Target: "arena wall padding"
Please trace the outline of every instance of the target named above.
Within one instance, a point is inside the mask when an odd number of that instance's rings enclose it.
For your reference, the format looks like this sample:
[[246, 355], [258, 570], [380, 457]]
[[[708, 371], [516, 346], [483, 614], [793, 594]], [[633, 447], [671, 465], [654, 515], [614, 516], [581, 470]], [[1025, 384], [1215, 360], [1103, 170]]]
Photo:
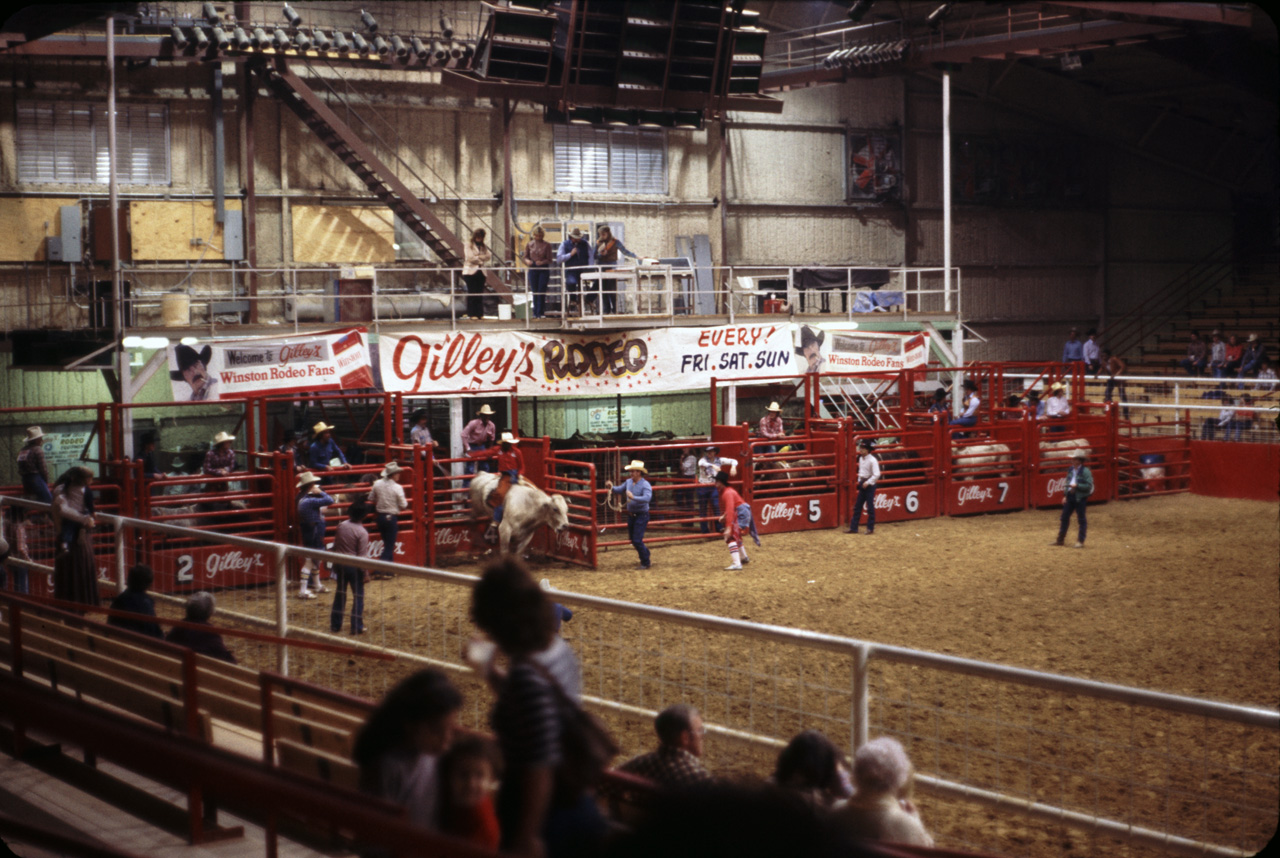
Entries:
[[1280, 493], [1280, 447], [1270, 444], [1256, 444], [1237, 442], [1191, 441], [1191, 493], [1219, 497], [1275, 501]]

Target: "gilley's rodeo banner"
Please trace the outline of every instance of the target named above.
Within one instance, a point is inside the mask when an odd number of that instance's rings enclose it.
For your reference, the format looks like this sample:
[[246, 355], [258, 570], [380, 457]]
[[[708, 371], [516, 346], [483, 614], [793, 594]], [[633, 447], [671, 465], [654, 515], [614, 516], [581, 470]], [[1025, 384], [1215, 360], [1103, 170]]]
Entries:
[[889, 369], [924, 361], [927, 351], [916, 342], [908, 364], [905, 337], [894, 334], [861, 335], [847, 343], [822, 327], [779, 323], [698, 328], [668, 328], [609, 333], [537, 334], [522, 332], [438, 332], [379, 336], [379, 355], [383, 388], [388, 392], [437, 393], [516, 387], [518, 396], [640, 394], [708, 389], [712, 378], [720, 380], [838, 370], [828, 362], [834, 340], [850, 352], [860, 347], [886, 351], [860, 368]]
[[365, 329], [359, 328], [297, 337], [172, 345], [168, 354], [174, 401], [211, 401], [242, 396], [246, 394], [308, 392], [371, 388], [374, 384]]

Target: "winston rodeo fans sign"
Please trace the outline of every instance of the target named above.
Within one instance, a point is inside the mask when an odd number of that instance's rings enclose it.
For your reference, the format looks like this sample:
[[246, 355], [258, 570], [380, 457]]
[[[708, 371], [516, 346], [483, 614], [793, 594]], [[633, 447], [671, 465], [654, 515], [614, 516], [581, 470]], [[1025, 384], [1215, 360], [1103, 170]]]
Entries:
[[361, 328], [298, 337], [275, 339], [185, 343], [170, 347], [168, 356], [174, 401], [209, 401], [263, 393], [316, 392], [371, 388], [374, 384], [366, 332]]

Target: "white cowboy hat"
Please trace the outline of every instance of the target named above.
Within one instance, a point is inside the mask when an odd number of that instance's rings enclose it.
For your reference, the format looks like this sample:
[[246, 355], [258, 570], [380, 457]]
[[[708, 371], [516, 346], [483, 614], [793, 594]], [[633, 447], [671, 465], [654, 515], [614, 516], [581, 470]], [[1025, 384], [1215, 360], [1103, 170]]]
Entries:
[[502, 432], [499, 441], [501, 443], [509, 443], [514, 445], [518, 444], [520, 439], [516, 437], [510, 432]]
[[214, 437], [213, 442], [215, 446], [224, 442], [234, 441], [236, 437], [224, 431], [219, 431]]
[[1079, 448], [1074, 452], [1072, 459], [1088, 459], [1088, 453], [1083, 449]]
[[1258, 338], [1256, 333], [1251, 333], [1248, 337], [1248, 342], [1256, 342]]
[[44, 437], [44, 433], [39, 426], [31, 426], [26, 431], [26, 442], [34, 441]]
[[337, 427], [335, 427], [326, 423], [322, 420], [314, 425], [311, 431], [317, 436], [327, 431], [331, 431]]
[[296, 487], [298, 489], [302, 489], [314, 483], [317, 483], [321, 481], [319, 477], [310, 472], [304, 472], [299, 478]]
[[398, 463], [393, 461], [386, 464], [382, 472], [381, 477], [387, 477], [392, 476], [404, 470]]
[[638, 470], [647, 474], [647, 469], [644, 464], [644, 463], [639, 460], [632, 460], [629, 465], [624, 469], [627, 471], [633, 471]]
[[1054, 382], [1051, 386], [1051, 391], [1065, 391], [1065, 386], [1060, 382]]
[[782, 409], [778, 402], [774, 401], [768, 406], [766, 410], [770, 412], [781, 412]]
[[485, 415], [490, 416], [496, 413], [491, 409], [489, 405], [485, 404], [480, 409], [478, 413], [480, 415]]

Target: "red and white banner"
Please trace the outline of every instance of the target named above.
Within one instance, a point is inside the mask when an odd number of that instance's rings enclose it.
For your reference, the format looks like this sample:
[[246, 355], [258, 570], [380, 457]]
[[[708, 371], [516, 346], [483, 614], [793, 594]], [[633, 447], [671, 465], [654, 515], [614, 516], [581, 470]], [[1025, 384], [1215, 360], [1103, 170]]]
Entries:
[[265, 393], [317, 392], [370, 388], [374, 385], [366, 331], [358, 328], [334, 332], [288, 338], [187, 343], [171, 346], [168, 355], [174, 401], [211, 401]]
[[708, 389], [712, 378], [722, 381], [771, 375], [799, 374], [816, 367], [824, 371], [889, 370], [922, 364], [927, 359], [927, 341], [923, 334], [867, 334], [839, 328], [780, 323], [699, 328], [669, 328], [610, 333], [540, 334], [521, 332], [446, 332], [380, 336], [379, 347], [382, 381], [386, 391], [412, 393], [481, 390], [516, 386], [518, 396], [561, 395], [641, 394]]

